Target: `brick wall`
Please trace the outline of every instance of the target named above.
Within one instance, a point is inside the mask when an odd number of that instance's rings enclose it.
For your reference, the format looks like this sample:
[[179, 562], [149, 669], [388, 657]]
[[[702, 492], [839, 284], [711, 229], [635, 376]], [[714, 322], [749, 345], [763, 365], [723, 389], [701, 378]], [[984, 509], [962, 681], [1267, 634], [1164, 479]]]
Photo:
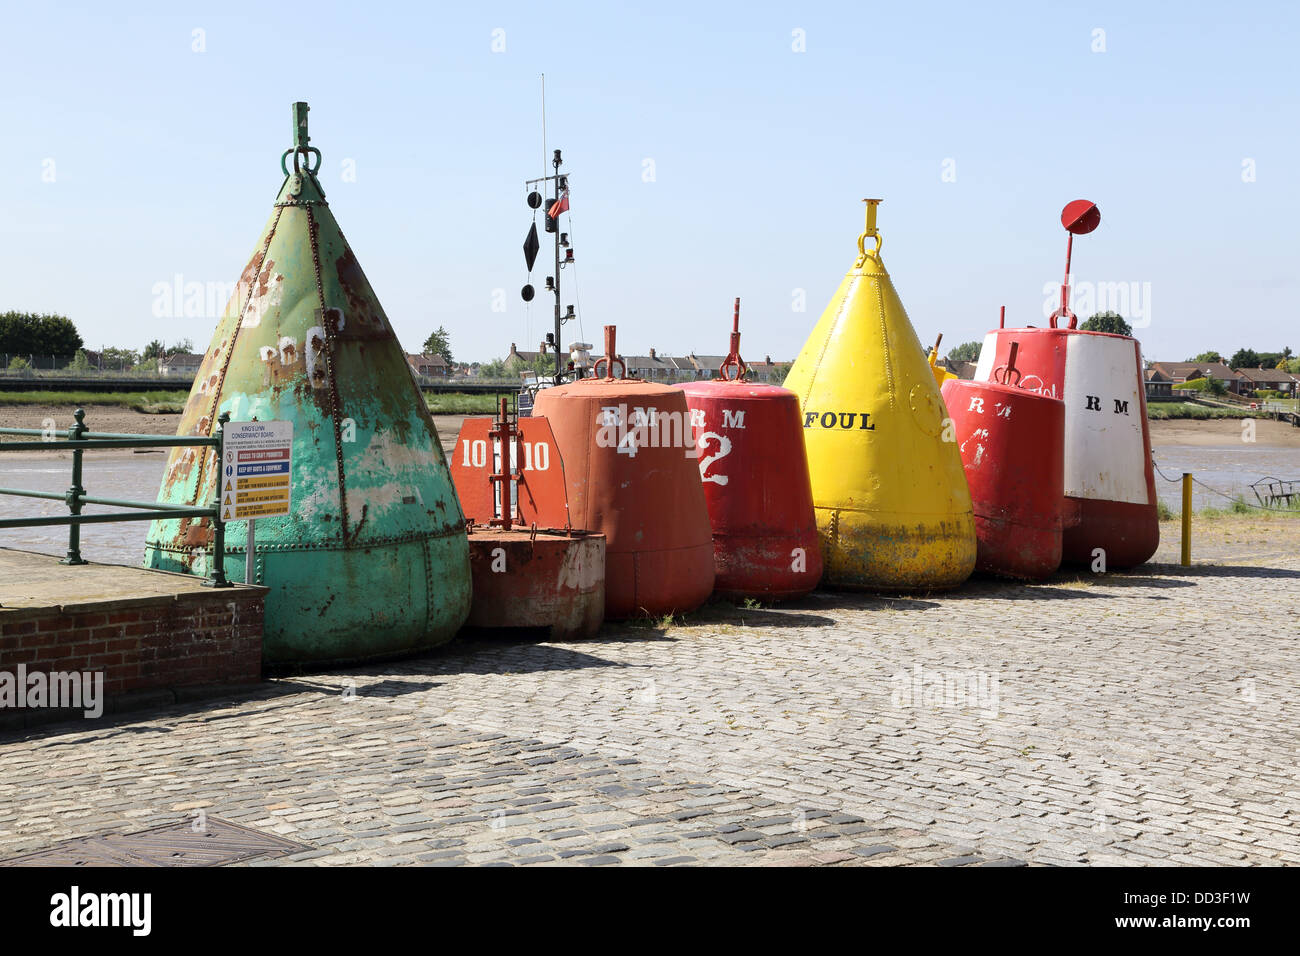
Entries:
[[14, 672], [18, 664], [25, 664], [27, 671], [103, 671], [104, 693], [109, 699], [135, 691], [215, 684], [246, 684], [260, 679], [265, 588], [240, 588], [127, 599], [72, 607], [42, 607], [6, 610], [0, 618], [0, 671]]

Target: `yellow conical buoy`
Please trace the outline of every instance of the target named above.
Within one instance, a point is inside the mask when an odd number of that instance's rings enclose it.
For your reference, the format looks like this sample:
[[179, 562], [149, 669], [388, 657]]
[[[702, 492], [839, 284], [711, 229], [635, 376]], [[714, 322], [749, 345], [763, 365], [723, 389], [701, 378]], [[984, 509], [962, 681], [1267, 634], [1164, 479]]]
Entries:
[[[945, 423], [946, 414], [935, 376], [880, 257], [882, 240], [875, 228], [877, 201], [868, 199], [866, 230], [858, 239], [858, 257], [816, 325], [784, 383], [800, 398], [815, 508], [825, 562], [824, 582], [834, 587], [877, 589], [927, 589], [957, 586], [968, 577], [976, 563], [976, 539], [971, 500], [957, 445]], [[866, 240], [874, 238], [874, 249], [866, 249]]]

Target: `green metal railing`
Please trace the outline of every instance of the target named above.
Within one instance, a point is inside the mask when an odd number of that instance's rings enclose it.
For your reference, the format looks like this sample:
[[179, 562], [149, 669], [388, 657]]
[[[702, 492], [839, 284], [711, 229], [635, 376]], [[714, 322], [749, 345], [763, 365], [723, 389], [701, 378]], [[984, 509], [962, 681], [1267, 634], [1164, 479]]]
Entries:
[[[53, 438], [59, 433], [38, 429], [0, 428], [0, 451], [38, 451], [71, 449], [73, 454], [71, 487], [64, 493], [0, 487], [0, 494], [41, 499], [65, 501], [70, 515], [32, 518], [0, 518], [0, 529], [67, 525], [69, 529], [68, 552], [60, 562], [67, 565], [83, 565], [89, 563], [81, 556], [80, 529], [83, 524], [91, 524], [186, 517], [209, 518], [213, 523], [213, 543], [214, 561], [204, 586], [231, 587], [224, 573], [225, 530], [217, 499], [208, 507], [172, 505], [159, 502], [144, 502], [89, 496], [82, 485], [84, 450], [195, 446], [216, 449], [220, 462], [224, 427], [229, 420], [229, 413], [222, 413], [213, 436], [166, 436], [91, 432], [84, 423], [85, 411], [79, 407], [74, 414], [75, 424], [66, 431], [66, 439]], [[86, 503], [134, 510], [127, 512], [85, 515], [81, 510]], [[3, 436], [38, 437], [40, 441], [4, 441]]]

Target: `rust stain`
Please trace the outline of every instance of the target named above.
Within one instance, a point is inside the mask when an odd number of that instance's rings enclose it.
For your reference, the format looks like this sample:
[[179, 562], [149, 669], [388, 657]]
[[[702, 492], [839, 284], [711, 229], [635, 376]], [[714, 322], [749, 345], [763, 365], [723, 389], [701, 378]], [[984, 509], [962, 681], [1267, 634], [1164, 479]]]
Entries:
[[372, 333], [388, 333], [388, 323], [351, 248], [346, 245], [343, 254], [336, 260], [335, 264], [341, 288], [346, 298], [350, 329], [353, 334], [364, 333], [367, 326]]
[[213, 533], [208, 518], [202, 518], [195, 522], [191, 521], [184, 531], [184, 544], [189, 547], [203, 548], [212, 543]]
[[258, 297], [264, 297], [267, 293], [269, 289], [269, 283], [273, 268], [275, 264], [274, 260], [267, 259], [258, 276], [258, 286], [257, 293]]

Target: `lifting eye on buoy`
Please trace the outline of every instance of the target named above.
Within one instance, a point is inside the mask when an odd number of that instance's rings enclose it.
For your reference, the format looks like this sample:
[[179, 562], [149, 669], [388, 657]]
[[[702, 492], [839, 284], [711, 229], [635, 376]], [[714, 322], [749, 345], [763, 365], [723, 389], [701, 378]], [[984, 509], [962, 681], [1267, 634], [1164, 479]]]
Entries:
[[[733, 311], [733, 328], [731, 334], [728, 354], [719, 366], [718, 380], [733, 380], [742, 381], [747, 378], [749, 368], [740, 355], [739, 348], [740, 338], [739, 327], [740, 297], [735, 297]], [[729, 374], [733, 369], [735, 374]]]
[[[1008, 386], [1020, 387], [1022, 373], [1016, 367], [1016, 357], [1019, 346], [1018, 342], [1012, 341], [1009, 347], [1009, 352], [1006, 364], [995, 369], [992, 374], [992, 380], [997, 384]], [[1011, 380], [1014, 375], [1014, 381]]]
[[[867, 257], [878, 258], [883, 244], [883, 237], [878, 233], [876, 223], [878, 206], [884, 200], [878, 199], [864, 199], [863, 201], [866, 205], [866, 219], [865, 230], [858, 238], [859, 258], [854, 268], [859, 268], [864, 264]], [[875, 249], [869, 253], [865, 250], [865, 242], [867, 238], [875, 238]]]
[[[304, 102], [295, 102], [292, 108], [294, 130], [293, 134], [294, 146], [284, 152], [281, 158], [281, 168], [286, 178], [290, 175], [285, 161], [292, 153], [295, 174], [301, 174], [303, 170], [314, 177], [321, 165], [321, 154], [319, 150], [308, 145], [310, 140], [307, 117], [309, 106]], [[314, 154], [316, 161], [315, 166], [310, 165], [310, 158]]]

